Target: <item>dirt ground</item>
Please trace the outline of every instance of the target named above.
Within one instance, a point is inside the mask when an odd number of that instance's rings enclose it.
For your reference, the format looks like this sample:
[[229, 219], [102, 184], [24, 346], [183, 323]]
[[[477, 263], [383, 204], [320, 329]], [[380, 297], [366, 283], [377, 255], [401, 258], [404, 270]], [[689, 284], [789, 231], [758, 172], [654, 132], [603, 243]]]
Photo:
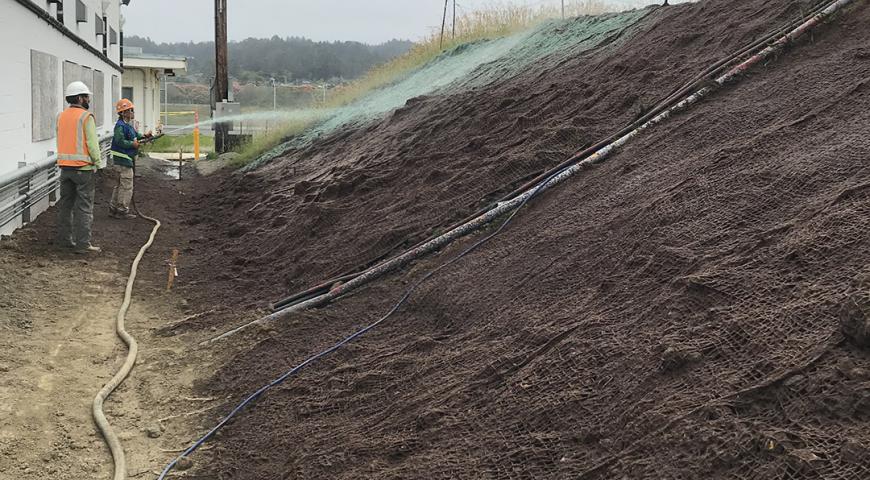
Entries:
[[[605, 163], [533, 201], [502, 235], [424, 285], [390, 321], [269, 393], [222, 432], [202, 473], [234, 479], [297, 478], [493, 478], [870, 479], [870, 438], [867, 434], [870, 354], [842, 340], [839, 318], [870, 258], [868, 216], [870, 183], [869, 8], [861, 4], [687, 112], [645, 133]], [[191, 221], [205, 225], [206, 243], [220, 246], [198, 269], [213, 272], [205, 298], [232, 298], [233, 309], [195, 323], [200, 330], [240, 325], [239, 315], [427, 238], [522, 180], [626, 124], [653, 102], [722, 56], [799, 14], [808, 2], [711, 0], [660, 10], [619, 41], [553, 66], [459, 95], [418, 97], [380, 122], [325, 137], [305, 149], [288, 152], [263, 169], [230, 178], [199, 202], [205, 207]], [[248, 345], [213, 376], [205, 391], [243, 396], [389, 311], [412, 281], [456, 255], [459, 244], [325, 308], [298, 314], [263, 331], [240, 335], [227, 345]]]
[[[494, 478], [863, 480], [870, 477], [870, 351], [843, 338], [840, 322], [870, 315], [870, 223], [870, 51], [870, 6], [860, 6], [669, 123], [648, 131], [605, 163], [532, 201], [502, 235], [423, 285], [391, 320], [263, 396], [194, 457], [185, 477], [240, 480], [338, 478]], [[146, 260], [128, 325], [142, 344], [142, 362], [106, 409], [131, 453], [131, 472], [147, 479], [249, 393], [389, 311], [410, 284], [469, 245], [455, 245], [335, 303], [203, 348], [200, 342], [262, 315], [271, 301], [414, 244], [636, 117], [639, 113], [711, 62], [803, 11], [808, 2], [784, 0], [711, 0], [659, 10], [627, 35], [586, 54], [463, 94], [417, 98], [378, 123], [326, 136], [303, 150], [289, 152], [259, 171], [177, 183], [147, 175], [139, 182], [140, 204], [168, 224]], [[145, 222], [119, 224], [105, 218], [105, 186], [95, 231], [106, 253], [88, 261], [51, 250], [51, 212], [0, 245], [1, 328], [0, 351], [0, 474], [13, 478], [92, 478], [108, 475], [108, 456], [89, 421], [91, 397], [123, 358], [111, 329], [128, 263], [149, 229]], [[163, 291], [170, 249], [181, 249], [180, 279], [173, 293]], [[69, 277], [89, 281], [82, 296], [66, 294]]]
[[[153, 226], [145, 220], [121, 221], [107, 217], [107, 200], [111, 191], [108, 177], [98, 188], [93, 242], [105, 249], [101, 255], [84, 257], [56, 249], [51, 244], [54, 221], [54, 209], [40, 216], [37, 221], [0, 242], [0, 446], [0, 478], [12, 480], [111, 478], [112, 460], [91, 418], [91, 403], [97, 392], [122, 364], [127, 352], [113, 330], [132, 260]], [[162, 469], [164, 462], [193, 437], [199, 418], [217, 405], [213, 399], [197, 398], [193, 385], [211, 359], [206, 351], [197, 354], [194, 362], [189, 356], [189, 346], [177, 338], [160, 333], [161, 329], [197, 313], [179, 291], [166, 292], [167, 264], [173, 248], [185, 249], [186, 231], [180, 223], [188, 185], [167, 179], [152, 169], [143, 167], [136, 181], [136, 195], [143, 210], [164, 222], [156, 241], [143, 260], [126, 326], [140, 344], [140, 358], [131, 376], [106, 403], [105, 412], [126, 449], [131, 478], [155, 478], [150, 472]], [[186, 256], [182, 253], [179, 270], [184, 281]]]

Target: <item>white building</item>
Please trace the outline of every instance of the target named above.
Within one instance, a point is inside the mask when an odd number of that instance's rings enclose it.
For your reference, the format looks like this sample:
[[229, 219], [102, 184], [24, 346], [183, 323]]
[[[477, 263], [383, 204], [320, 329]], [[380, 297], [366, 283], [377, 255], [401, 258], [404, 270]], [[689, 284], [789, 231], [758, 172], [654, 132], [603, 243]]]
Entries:
[[115, 118], [112, 104], [120, 98], [122, 81], [122, 60], [121, 3], [129, 4], [131, 0], [0, 0], [0, 50], [3, 54], [4, 68], [0, 80], [0, 234], [6, 234], [34, 218], [54, 200], [56, 169], [50, 167], [50, 158], [56, 148], [56, 117], [65, 107], [62, 91], [69, 82], [83, 80], [94, 93], [91, 103], [100, 135], [110, 134]]
[[126, 98], [132, 101], [136, 108], [136, 120], [140, 122], [140, 129], [142, 133], [156, 128], [158, 124], [162, 123], [160, 118], [162, 101], [161, 92], [166, 77], [186, 73], [187, 69], [187, 62], [186, 57], [149, 54], [143, 53], [141, 48], [135, 47], [124, 47], [124, 70], [122, 85], [122, 98]]

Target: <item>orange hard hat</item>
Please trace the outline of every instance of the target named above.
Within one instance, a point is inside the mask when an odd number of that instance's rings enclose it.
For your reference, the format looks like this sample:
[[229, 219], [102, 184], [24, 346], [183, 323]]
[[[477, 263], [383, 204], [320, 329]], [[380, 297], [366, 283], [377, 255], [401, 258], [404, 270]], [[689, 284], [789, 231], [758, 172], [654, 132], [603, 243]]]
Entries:
[[134, 109], [134, 105], [130, 100], [126, 99], [122, 99], [117, 102], [116, 107], [116, 113], [120, 113], [127, 110]]

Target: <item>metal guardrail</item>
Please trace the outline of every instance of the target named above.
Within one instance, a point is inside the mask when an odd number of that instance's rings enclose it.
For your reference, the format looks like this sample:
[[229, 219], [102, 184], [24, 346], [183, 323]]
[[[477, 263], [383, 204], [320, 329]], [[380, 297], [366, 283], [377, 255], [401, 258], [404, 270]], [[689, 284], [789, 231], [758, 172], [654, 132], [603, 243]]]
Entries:
[[[35, 217], [31, 218], [30, 210], [46, 198], [55, 201], [53, 197], [57, 190], [59, 185], [60, 170], [56, 167], [56, 155], [52, 155], [44, 160], [21, 168], [0, 176], [0, 231], [9, 224], [20, 217], [23, 223], [31, 222]], [[111, 134], [100, 138], [101, 153], [106, 166], [111, 143]]]

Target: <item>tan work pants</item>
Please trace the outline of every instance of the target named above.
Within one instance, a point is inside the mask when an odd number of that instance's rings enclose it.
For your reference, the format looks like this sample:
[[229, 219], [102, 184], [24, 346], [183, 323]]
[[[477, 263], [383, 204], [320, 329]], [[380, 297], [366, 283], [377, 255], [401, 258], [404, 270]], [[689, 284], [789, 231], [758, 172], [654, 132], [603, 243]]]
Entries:
[[119, 212], [125, 213], [129, 212], [130, 205], [133, 194], [133, 189], [134, 173], [133, 169], [125, 166], [117, 166], [113, 167], [119, 172], [119, 180], [118, 185], [114, 188], [110, 206], [115, 210]]

